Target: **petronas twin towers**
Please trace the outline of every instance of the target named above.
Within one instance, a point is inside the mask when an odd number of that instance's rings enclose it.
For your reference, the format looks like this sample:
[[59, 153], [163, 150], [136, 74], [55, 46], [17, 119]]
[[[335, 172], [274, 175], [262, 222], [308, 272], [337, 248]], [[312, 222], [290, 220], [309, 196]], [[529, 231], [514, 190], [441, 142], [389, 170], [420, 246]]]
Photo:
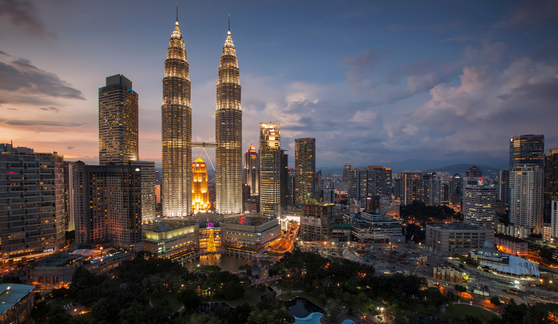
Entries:
[[187, 216], [192, 214], [192, 147], [212, 147], [216, 149], [216, 212], [224, 214], [242, 213], [242, 154], [241, 150], [242, 136], [241, 86], [239, 80], [239, 70], [235, 47], [230, 34], [230, 23], [228, 34], [223, 48], [218, 75], [216, 109], [216, 125], [215, 132], [216, 143], [192, 143], [192, 108], [190, 103], [191, 93], [191, 83], [189, 79], [189, 66], [182, 36], [179, 29], [178, 17], [170, 40], [165, 63], [165, 73], [163, 81], [162, 128], [163, 214], [166, 217]]

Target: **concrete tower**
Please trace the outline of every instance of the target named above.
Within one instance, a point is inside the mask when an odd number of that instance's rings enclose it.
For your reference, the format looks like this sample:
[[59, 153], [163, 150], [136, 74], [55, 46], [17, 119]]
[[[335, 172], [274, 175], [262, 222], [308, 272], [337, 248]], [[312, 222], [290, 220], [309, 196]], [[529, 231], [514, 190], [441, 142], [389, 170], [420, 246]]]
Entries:
[[299, 138], [295, 140], [295, 170], [296, 174], [295, 195], [295, 201], [297, 206], [301, 206], [305, 204], [307, 200], [314, 197], [314, 182], [316, 158], [316, 146], [314, 138]]
[[216, 209], [218, 213], [227, 214], [242, 213], [242, 153], [241, 149], [242, 137], [241, 86], [239, 80], [239, 71], [235, 48], [231, 36], [229, 18], [229, 31], [222, 52], [218, 73], [217, 96], [217, 103], [215, 115], [216, 129]]

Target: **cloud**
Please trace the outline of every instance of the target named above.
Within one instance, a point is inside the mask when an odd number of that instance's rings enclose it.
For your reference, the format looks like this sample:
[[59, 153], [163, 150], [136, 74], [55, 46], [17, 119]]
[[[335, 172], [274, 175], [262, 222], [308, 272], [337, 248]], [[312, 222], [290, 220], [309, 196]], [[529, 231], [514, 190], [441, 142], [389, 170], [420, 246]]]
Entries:
[[0, 17], [4, 16], [9, 19], [12, 25], [23, 28], [28, 34], [36, 36], [45, 36], [56, 37], [53, 33], [46, 31], [43, 21], [38, 15], [38, 10], [35, 4], [31, 1], [19, 0], [0, 0]]
[[504, 19], [493, 24], [492, 28], [496, 30], [514, 29], [524, 27], [538, 27], [544, 23], [558, 19], [558, 2], [554, 0], [535, 0], [525, 2], [521, 5], [514, 8], [513, 12]]
[[0, 51], [0, 55], [9, 56], [7, 57], [12, 57], [12, 56], [2, 51]]
[[474, 41], [476, 38], [469, 34], [464, 34], [466, 35], [458, 35], [442, 40], [442, 42], [451, 42], [449, 41], [463, 42]]
[[6, 108], [7, 110], [11, 110], [16, 111], [19, 109], [15, 108]]
[[450, 30], [459, 28], [461, 25], [459, 22], [455, 21], [450, 23], [444, 23], [422, 26], [416, 26], [408, 25], [408, 26], [396, 24], [390, 26], [390, 28], [393, 32], [408, 31], [412, 31], [431, 32], [441, 34], [448, 32]]
[[59, 108], [53, 107], [42, 107], [38, 109], [42, 110], [52, 112], [58, 113], [60, 110]]
[[81, 91], [71, 87], [68, 83], [62, 80], [55, 74], [40, 69], [33, 65], [29, 60], [21, 58], [10, 62], [0, 60], [0, 104], [5, 103], [26, 103], [38, 105], [45, 104], [52, 104], [51, 98], [78, 99], [85, 100]]
[[67, 149], [70, 150], [74, 149], [76, 147], [72, 146], [68, 146]]
[[438, 155], [471, 154], [490, 156], [506, 156], [506, 147], [504, 142], [508, 137], [519, 134], [532, 133], [555, 134], [556, 104], [558, 97], [558, 61], [547, 61], [537, 62], [528, 57], [515, 59], [505, 70], [499, 70], [485, 65], [464, 67], [460, 76], [460, 85], [452, 86], [445, 83], [436, 86], [430, 90], [431, 99], [394, 128], [394, 143], [401, 143], [411, 140], [420, 148]]
[[60, 121], [55, 121], [33, 120], [7, 120], [3, 119], [5, 120], [0, 120], [0, 122], [6, 125], [17, 126], [46, 126], [69, 127], [78, 127], [84, 125], [85, 123], [64, 122]]
[[381, 55], [380, 51], [373, 49], [368, 49], [354, 56], [350, 57], [345, 57], [343, 60], [343, 65], [347, 67], [352, 69], [348, 71], [347, 70], [346, 75], [349, 83], [353, 85], [357, 85], [368, 79], [370, 75], [375, 69], [378, 65], [381, 60]]

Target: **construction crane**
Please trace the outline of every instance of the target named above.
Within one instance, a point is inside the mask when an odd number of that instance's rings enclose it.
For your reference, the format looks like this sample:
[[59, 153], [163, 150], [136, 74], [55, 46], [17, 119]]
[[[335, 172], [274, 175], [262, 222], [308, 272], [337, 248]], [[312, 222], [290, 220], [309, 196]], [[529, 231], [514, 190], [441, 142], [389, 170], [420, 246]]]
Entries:
[[415, 275], [420, 265], [420, 263], [421, 262], [417, 261], [417, 265], [412, 275]]

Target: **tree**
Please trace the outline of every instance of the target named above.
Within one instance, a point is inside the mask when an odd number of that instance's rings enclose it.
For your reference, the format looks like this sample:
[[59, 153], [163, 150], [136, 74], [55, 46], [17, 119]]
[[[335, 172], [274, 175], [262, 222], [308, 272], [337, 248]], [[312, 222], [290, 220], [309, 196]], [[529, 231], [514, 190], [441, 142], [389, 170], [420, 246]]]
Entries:
[[70, 324], [74, 321], [73, 320], [72, 316], [67, 313], [66, 312], [62, 307], [58, 306], [53, 308], [52, 308], [48, 314], [48, 323], [51, 324]]
[[195, 312], [201, 304], [201, 299], [200, 297], [194, 290], [190, 289], [186, 289], [182, 291], [181, 292], [179, 296], [179, 301], [183, 303], [185, 310], [186, 313], [191, 314]]
[[327, 303], [324, 310], [325, 311], [324, 318], [325, 319], [329, 322], [335, 322], [341, 313], [342, 307], [340, 303], [338, 301], [330, 299]]
[[221, 324], [222, 322], [213, 314], [207, 314], [204, 313], [200, 314], [195, 314], [190, 317], [189, 324]]
[[43, 319], [46, 318], [47, 315], [51, 310], [50, 304], [49, 306], [46, 301], [41, 301], [37, 303], [35, 303], [33, 310], [32, 308], [30, 315], [35, 322], [38, 322]]
[[238, 282], [228, 282], [223, 286], [223, 291], [225, 298], [229, 300], [242, 298], [244, 294], [245, 291], [243, 286]]

